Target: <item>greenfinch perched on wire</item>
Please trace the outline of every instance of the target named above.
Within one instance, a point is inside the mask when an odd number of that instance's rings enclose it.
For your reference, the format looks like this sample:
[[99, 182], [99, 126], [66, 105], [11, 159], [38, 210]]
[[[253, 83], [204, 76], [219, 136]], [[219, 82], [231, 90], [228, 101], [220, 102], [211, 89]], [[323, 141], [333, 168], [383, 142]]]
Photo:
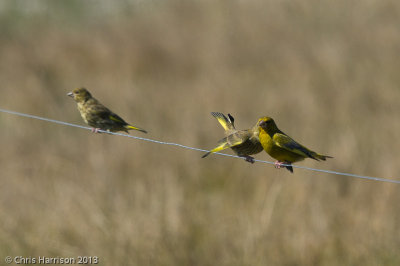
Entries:
[[202, 156], [202, 158], [206, 157], [211, 153], [218, 152], [228, 148], [231, 148], [238, 156], [246, 158], [244, 159], [250, 163], [254, 163], [254, 158], [249, 155], [252, 155], [261, 152], [263, 149], [258, 137], [258, 124], [251, 129], [243, 130], [237, 130], [234, 125], [234, 119], [229, 113], [227, 118], [223, 113], [216, 112], [210, 113], [215, 117], [225, 130], [226, 137], [222, 139], [218, 142], [218, 146]]
[[326, 158], [332, 158], [334, 157], [319, 154], [303, 146], [295, 141], [283, 132], [279, 130], [273, 119], [269, 117], [263, 117], [259, 119], [257, 124], [259, 128], [259, 138], [263, 148], [270, 156], [277, 160], [275, 163], [275, 167], [278, 168], [284, 167], [293, 173], [293, 168], [291, 165], [292, 163], [300, 161], [306, 158], [310, 158], [318, 161], [321, 160], [326, 160]]
[[113, 132], [122, 131], [129, 133], [128, 130], [137, 130], [142, 132], [147, 133], [147, 131], [141, 128], [131, 125], [126, 122], [119, 116], [100, 103], [97, 99], [95, 99], [87, 89], [83, 88], [77, 88], [67, 94], [67, 95], [71, 97], [77, 102], [77, 106], [82, 118], [89, 126], [93, 127], [92, 131], [96, 133], [100, 130], [104, 130]]

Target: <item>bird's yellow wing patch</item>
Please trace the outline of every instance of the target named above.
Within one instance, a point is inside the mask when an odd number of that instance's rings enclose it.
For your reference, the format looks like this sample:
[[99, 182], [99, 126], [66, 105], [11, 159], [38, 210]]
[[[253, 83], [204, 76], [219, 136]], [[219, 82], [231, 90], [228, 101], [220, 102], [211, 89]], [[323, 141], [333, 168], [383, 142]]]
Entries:
[[212, 112], [211, 114], [215, 117], [224, 129], [226, 131], [232, 130], [235, 129], [234, 124], [233, 126], [233, 121], [229, 120], [234, 118], [233, 117], [229, 115], [230, 118], [230, 119], [228, 119], [225, 115], [219, 112]]
[[110, 115], [109, 114], [109, 119], [110, 119], [116, 122], [120, 123], [124, 123], [124, 124], [126, 123], [123, 119], [118, 116], [114, 114]]

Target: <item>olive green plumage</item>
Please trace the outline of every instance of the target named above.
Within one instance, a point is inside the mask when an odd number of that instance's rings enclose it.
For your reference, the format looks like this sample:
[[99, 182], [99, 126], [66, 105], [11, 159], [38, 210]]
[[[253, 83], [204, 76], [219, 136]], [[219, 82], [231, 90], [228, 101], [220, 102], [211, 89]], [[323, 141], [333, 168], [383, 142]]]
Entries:
[[80, 113], [85, 123], [86, 123], [95, 129], [92, 130], [96, 133], [98, 129], [114, 132], [121, 131], [128, 133], [128, 130], [137, 130], [142, 132], [147, 133], [147, 131], [138, 127], [130, 125], [126, 122], [119, 116], [100, 103], [97, 99], [95, 99], [87, 89], [83, 88], [78, 88], [67, 94], [68, 96], [72, 97], [77, 102], [77, 106]]
[[243, 130], [237, 130], [234, 125], [234, 119], [229, 113], [227, 117], [221, 113], [217, 112], [210, 113], [215, 117], [225, 130], [226, 137], [222, 139], [218, 142], [218, 146], [202, 156], [202, 158], [206, 157], [211, 153], [218, 152], [228, 148], [231, 148], [238, 156], [243, 157], [249, 162], [253, 163], [255, 159], [249, 155], [252, 155], [261, 152], [263, 149], [259, 141], [258, 136], [258, 124], [253, 127], [254, 128]]
[[270, 156], [277, 160], [275, 164], [276, 168], [280, 168], [283, 164], [287, 164], [286, 168], [291, 172], [293, 172], [293, 167], [289, 165], [295, 162], [300, 161], [306, 158], [310, 158], [318, 161], [321, 160], [326, 160], [326, 158], [332, 158], [334, 157], [319, 154], [303, 146], [295, 141], [283, 132], [279, 130], [275, 123], [273, 119], [269, 117], [263, 117], [258, 120], [257, 124], [259, 127], [259, 138], [263, 148]]

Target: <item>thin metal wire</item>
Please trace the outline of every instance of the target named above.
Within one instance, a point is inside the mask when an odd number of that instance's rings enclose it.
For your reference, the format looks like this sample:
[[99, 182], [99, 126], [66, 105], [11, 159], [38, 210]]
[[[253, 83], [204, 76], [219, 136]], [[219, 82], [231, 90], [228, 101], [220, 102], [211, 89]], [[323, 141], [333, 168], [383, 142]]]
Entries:
[[[400, 180], [398, 180], [383, 178], [367, 176], [348, 173], [307, 167], [295, 165], [291, 165], [292, 167], [302, 169], [319, 172], [331, 174], [351, 177], [376, 181], [400, 184]], [[130, 135], [116, 132], [111, 132], [102, 130], [98, 130], [98, 132], [104, 133], [126, 137], [140, 140], [159, 144], [166, 145], [174, 146], [186, 149], [198, 151], [203, 152], [208, 152], [209, 150], [202, 149], [188, 146], [172, 142], [168, 142]], [[92, 130], [92, 128], [88, 127], [61, 121], [28, 114], [18, 112], [4, 109], [0, 108], [0, 112], [6, 113], [19, 116], [24, 117], [40, 120], [63, 125], [68, 126], [89, 130]], [[213, 153], [215, 154], [228, 157], [237, 158], [243, 159], [243, 157], [217, 152]], [[273, 162], [254, 159], [255, 162], [270, 164], [274, 164]], [[283, 167], [288, 165], [282, 164]]]

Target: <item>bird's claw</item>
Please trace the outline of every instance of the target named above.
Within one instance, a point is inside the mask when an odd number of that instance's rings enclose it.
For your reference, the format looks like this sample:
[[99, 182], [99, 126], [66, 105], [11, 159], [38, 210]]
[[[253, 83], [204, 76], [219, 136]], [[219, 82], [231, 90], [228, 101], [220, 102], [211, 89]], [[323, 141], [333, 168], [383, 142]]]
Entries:
[[249, 156], [245, 156], [245, 161], [246, 161], [253, 164], [255, 161], [253, 157]]
[[100, 128], [92, 128], [91, 132], [92, 130], [92, 133], [99, 133]]
[[285, 163], [283, 162], [277, 161], [274, 163], [275, 167], [275, 168], [280, 169], [282, 167], [284, 166], [281, 166]]

